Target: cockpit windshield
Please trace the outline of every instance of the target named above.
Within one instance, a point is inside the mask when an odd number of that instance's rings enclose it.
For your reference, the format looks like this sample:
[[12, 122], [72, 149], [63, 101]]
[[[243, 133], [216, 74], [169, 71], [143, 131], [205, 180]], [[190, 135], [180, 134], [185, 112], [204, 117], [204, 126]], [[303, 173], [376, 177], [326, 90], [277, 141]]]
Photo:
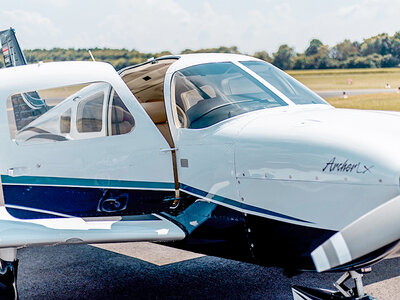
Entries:
[[296, 104], [327, 104], [324, 100], [315, 93], [310, 90], [302, 84], [284, 72], [270, 64], [264, 62], [258, 61], [241, 61], [240, 63], [261, 77], [265, 80], [272, 85], [293, 102]]
[[209, 63], [193, 66], [180, 70], [175, 73], [173, 78], [172, 93], [175, 97], [177, 120], [178, 126], [188, 128], [204, 128], [226, 119], [248, 112], [262, 109], [288, 105], [288, 104], [244, 70], [232, 63], [228, 62], [222, 63]]

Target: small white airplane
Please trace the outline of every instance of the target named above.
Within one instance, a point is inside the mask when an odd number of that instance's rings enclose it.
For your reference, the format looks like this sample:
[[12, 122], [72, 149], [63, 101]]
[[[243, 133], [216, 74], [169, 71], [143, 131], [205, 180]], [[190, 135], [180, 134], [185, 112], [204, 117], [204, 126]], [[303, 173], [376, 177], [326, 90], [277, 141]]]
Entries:
[[[335, 109], [313, 92], [282, 71], [263, 61], [248, 56], [225, 54], [194, 54], [163, 57], [123, 69], [118, 74], [110, 64], [96, 62], [60, 62], [18, 66], [0, 70], [0, 139], [2, 143], [0, 150], [0, 281], [4, 294], [16, 299], [17, 249], [26, 246], [131, 241], [155, 241], [201, 253], [265, 265], [283, 267], [290, 275], [305, 271], [332, 271], [345, 273], [335, 284], [337, 291], [292, 286], [293, 299], [370, 299], [363, 291], [362, 274], [370, 271], [369, 267], [397, 249], [400, 237], [400, 113]], [[344, 282], [354, 278], [355, 286], [349, 289]]]

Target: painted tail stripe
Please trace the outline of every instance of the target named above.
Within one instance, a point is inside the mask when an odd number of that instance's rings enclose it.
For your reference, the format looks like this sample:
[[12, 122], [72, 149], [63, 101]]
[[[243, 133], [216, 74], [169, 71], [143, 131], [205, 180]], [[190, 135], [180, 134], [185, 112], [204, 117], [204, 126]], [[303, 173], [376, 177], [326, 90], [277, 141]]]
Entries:
[[5, 175], [1, 175], [1, 180], [3, 184], [8, 185], [6, 184], [33, 185], [60, 186], [70, 186], [93, 187], [127, 188], [140, 188], [157, 189], [174, 190], [174, 183], [158, 182], [132, 181], [111, 180], [97, 179], [68, 178], [54, 177], [23, 176], [13, 177]]
[[297, 221], [305, 223], [314, 224], [313, 222], [308, 221], [296, 218], [275, 212], [261, 208], [250, 205], [243, 203], [238, 202], [234, 200], [226, 198], [221, 196], [210, 194], [206, 192], [190, 186], [184, 184], [180, 184], [181, 189], [191, 193], [196, 194], [202, 197], [209, 198], [218, 202], [224, 203], [233, 206], [250, 211], [260, 213], [271, 216], [277, 217], [294, 221]]

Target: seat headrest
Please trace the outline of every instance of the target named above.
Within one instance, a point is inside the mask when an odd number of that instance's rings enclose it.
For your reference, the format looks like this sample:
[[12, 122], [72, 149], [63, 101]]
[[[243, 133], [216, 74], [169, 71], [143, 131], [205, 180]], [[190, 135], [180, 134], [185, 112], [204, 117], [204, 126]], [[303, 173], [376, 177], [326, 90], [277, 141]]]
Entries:
[[114, 106], [113, 108], [112, 117], [112, 123], [120, 123], [126, 121], [127, 121], [132, 124], [134, 124], [134, 119], [130, 112], [118, 106]]
[[[186, 110], [187, 110], [201, 100], [205, 100], [204, 99], [202, 95], [201, 96], [198, 90], [194, 89], [193, 89], [181, 93], [181, 98]], [[216, 93], [212, 86], [208, 85], [205, 85], [200, 87], [200, 88], [205, 94], [211, 98], [215, 98], [216, 97]]]
[[147, 113], [155, 124], [164, 123], [168, 120], [167, 119], [165, 109], [164, 102], [160, 101], [156, 101], [158, 102], [151, 102], [141, 103], [142, 106]]

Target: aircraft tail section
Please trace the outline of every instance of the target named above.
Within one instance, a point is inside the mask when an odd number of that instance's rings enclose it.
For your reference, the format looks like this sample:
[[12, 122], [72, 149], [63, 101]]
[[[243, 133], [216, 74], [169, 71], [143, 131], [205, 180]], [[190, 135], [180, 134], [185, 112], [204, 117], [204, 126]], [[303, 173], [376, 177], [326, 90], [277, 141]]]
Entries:
[[14, 29], [10, 28], [11, 29], [5, 30], [0, 32], [0, 38], [2, 46], [2, 51], [4, 59], [5, 65], [6, 67], [10, 67], [22, 65], [27, 65], [26, 59], [22, 51], [16, 38]]
[[[14, 95], [12, 101], [15, 118], [18, 131], [38, 117], [49, 110], [49, 108], [43, 99], [41, 99], [37, 91], [33, 91], [31, 92]], [[9, 30], [0, 31], [0, 39], [2, 47], [2, 52], [4, 59], [5, 67], [13, 67], [27, 64], [26, 59], [20, 47], [16, 37], [14, 28], [7, 29]]]

